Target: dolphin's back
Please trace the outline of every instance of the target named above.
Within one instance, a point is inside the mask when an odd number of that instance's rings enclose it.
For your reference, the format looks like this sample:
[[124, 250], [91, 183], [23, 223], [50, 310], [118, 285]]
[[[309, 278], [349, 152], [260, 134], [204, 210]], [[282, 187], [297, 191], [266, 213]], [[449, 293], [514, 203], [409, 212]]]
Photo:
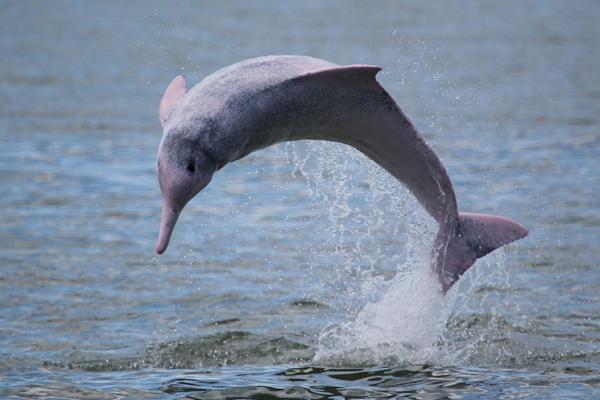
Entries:
[[[327, 61], [305, 56], [264, 56], [243, 61], [218, 70], [204, 79], [189, 90], [170, 118], [166, 128], [167, 136], [170, 127], [193, 130], [202, 121], [214, 131], [223, 128], [221, 133], [212, 135], [207, 141], [197, 137], [199, 142], [204, 142], [205, 146], [214, 148], [214, 154], [232, 153], [224, 147], [240, 147], [247, 141], [240, 138], [256, 141], [256, 135], [248, 130], [249, 126], [256, 125], [255, 117], [260, 117], [263, 110], [274, 109], [273, 102], [277, 101], [277, 90], [298, 77], [322, 70], [335, 68], [339, 65]], [[234, 151], [235, 155], [230, 154], [224, 162], [233, 161], [255, 149], [247, 149], [241, 152]], [[282, 101], [290, 101], [290, 96], [283, 96]], [[260, 148], [274, 143], [269, 140]], [[220, 142], [225, 139], [225, 144]]]
[[221, 69], [210, 75], [190, 90], [190, 97], [219, 97], [238, 96], [245, 93], [257, 93], [291, 79], [317, 71], [334, 68], [339, 65], [327, 61], [311, 57], [289, 55], [291, 56], [264, 56], [243, 61]]

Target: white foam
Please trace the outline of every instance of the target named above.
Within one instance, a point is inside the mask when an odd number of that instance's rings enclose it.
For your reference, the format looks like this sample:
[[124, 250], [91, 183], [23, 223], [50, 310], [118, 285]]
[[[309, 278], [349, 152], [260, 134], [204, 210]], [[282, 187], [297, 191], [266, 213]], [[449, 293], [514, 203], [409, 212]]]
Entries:
[[443, 330], [447, 316], [447, 312], [438, 282], [430, 272], [428, 265], [420, 262], [408, 267], [404, 273], [399, 274], [389, 282], [385, 290], [377, 301], [370, 302], [349, 322], [327, 328], [321, 335], [315, 361], [321, 363], [379, 364], [391, 361], [395, 362], [422, 363], [428, 362], [439, 354], [436, 342]]
[[[453, 332], [448, 332], [447, 321], [455, 315], [482, 312], [478, 308], [482, 299], [472, 293], [472, 287], [499, 277], [504, 271], [502, 253], [477, 262], [484, 271], [469, 272], [447, 296], [442, 295], [440, 286], [430, 267], [430, 251], [437, 226], [411, 194], [392, 177], [361, 154], [346, 146], [318, 142], [286, 145], [285, 150], [288, 159], [306, 179], [308, 188], [312, 195], [321, 199], [329, 210], [327, 221], [315, 221], [319, 229], [327, 230], [332, 237], [320, 250], [333, 253], [339, 262], [331, 277], [338, 283], [333, 299], [344, 315], [342, 322], [328, 326], [321, 332], [314, 362], [323, 364], [356, 365], [398, 363], [422, 364], [429, 363], [450, 365], [458, 363], [473, 352], [470, 348], [472, 343], [453, 340]], [[483, 327], [479, 343], [489, 335], [489, 329]], [[367, 183], [368, 191], [359, 191], [357, 186]], [[361, 231], [360, 235], [350, 235], [352, 229]], [[393, 241], [391, 250], [382, 242]], [[386, 279], [391, 271], [393, 278]]]

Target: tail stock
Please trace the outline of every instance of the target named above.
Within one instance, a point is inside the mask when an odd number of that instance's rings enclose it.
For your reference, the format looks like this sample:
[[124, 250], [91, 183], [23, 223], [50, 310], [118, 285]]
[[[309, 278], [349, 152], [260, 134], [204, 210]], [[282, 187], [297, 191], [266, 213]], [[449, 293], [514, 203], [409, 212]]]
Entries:
[[481, 257], [502, 246], [527, 236], [528, 230], [518, 223], [507, 218], [482, 214], [460, 213], [457, 222], [452, 226], [441, 227], [434, 244], [433, 267], [437, 274], [442, 286], [443, 293], [446, 293], [455, 282], [475, 263], [476, 259]]

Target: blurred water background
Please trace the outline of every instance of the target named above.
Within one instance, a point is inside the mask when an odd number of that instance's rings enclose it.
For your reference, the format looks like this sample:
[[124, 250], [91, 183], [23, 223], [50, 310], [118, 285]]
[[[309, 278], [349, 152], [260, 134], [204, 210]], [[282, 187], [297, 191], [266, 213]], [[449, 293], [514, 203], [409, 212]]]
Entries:
[[[157, 2], [1, 1], [0, 27], [0, 396], [19, 398], [384, 398], [403, 396], [418, 398], [591, 398], [600, 396], [600, 110], [600, 4], [595, 1], [539, 1], [502, 2], [340, 1], [268, 2]], [[266, 54], [305, 54], [342, 64], [367, 63], [384, 67], [378, 77], [441, 157], [455, 186], [460, 210], [511, 216], [532, 230], [528, 238], [479, 260], [445, 299], [435, 292], [425, 261], [435, 226], [408, 192], [353, 149], [328, 143], [301, 142], [268, 148], [224, 168], [185, 209], [166, 255], [154, 257], [161, 197], [155, 177], [156, 152], [161, 135], [157, 112], [161, 94], [173, 77], [183, 72], [192, 84], [227, 64]]]

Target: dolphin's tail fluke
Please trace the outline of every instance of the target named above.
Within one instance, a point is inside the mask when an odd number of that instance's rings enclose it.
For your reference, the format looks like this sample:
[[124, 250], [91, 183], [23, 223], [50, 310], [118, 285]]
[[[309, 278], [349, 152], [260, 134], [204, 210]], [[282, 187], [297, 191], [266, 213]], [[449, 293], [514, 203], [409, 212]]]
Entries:
[[497, 248], [527, 236], [528, 230], [518, 223], [507, 218], [481, 214], [460, 213], [458, 220], [454, 227], [441, 227], [434, 244], [434, 268], [439, 278], [444, 293], [475, 263], [476, 259], [484, 256]]

